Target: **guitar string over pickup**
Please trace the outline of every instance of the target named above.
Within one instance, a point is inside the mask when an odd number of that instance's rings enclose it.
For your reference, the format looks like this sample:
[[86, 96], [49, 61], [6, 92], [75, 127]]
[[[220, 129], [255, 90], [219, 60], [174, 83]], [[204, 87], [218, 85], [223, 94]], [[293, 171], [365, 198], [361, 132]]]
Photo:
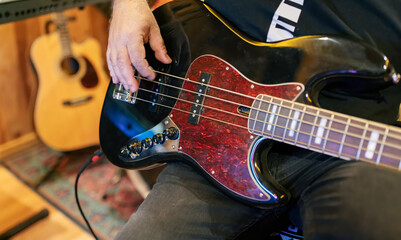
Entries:
[[134, 92], [134, 93], [129, 90], [126, 90], [122, 84], [120, 83], [114, 85], [113, 95], [113, 99], [119, 100], [122, 101], [129, 103], [134, 104], [136, 103], [137, 95], [138, 92]]
[[188, 118], [188, 122], [192, 124], [196, 125], [199, 123], [200, 117], [204, 110], [203, 108], [203, 104], [205, 100], [205, 96], [208, 90], [208, 86], [211, 78], [211, 74], [203, 72], [201, 72], [198, 83], [196, 86], [196, 92], [199, 94], [195, 94], [192, 105], [191, 104], [190, 111], [191, 113]]

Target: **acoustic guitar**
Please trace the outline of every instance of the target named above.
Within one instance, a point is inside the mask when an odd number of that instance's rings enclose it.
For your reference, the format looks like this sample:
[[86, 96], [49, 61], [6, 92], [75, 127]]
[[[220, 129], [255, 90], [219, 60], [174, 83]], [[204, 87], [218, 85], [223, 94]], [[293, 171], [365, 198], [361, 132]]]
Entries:
[[99, 144], [98, 128], [103, 99], [109, 82], [109, 75], [104, 71], [103, 59], [100, 46], [97, 40], [90, 38], [79, 44], [71, 41], [67, 26], [67, 18], [60, 12], [54, 14], [54, 22], [57, 28], [55, 32], [41, 36], [35, 40], [31, 48], [31, 58], [39, 79], [39, 86], [34, 113], [34, 121], [37, 134], [45, 144], [54, 149], [62, 151], [71, 151]]
[[307, 36], [274, 43], [261, 43], [252, 41], [232, 27], [212, 9], [198, 1], [188, 0], [178, 0], [157, 8], [154, 12], [173, 63], [167, 66], [156, 61], [150, 51], [147, 57], [157, 74], [155, 82], [138, 76], [140, 83], [138, 93], [127, 92], [121, 85], [110, 84], [103, 105], [100, 126], [100, 143], [105, 154], [112, 163], [123, 168], [145, 168], [172, 161], [180, 161], [190, 164], [224, 192], [238, 200], [261, 207], [275, 206], [285, 203], [289, 198], [285, 191], [265, 169], [266, 163], [257, 155], [270, 139], [347, 160], [354, 159], [401, 170], [401, 129], [392, 126], [355, 117], [320, 108], [318, 94], [328, 85], [344, 86], [355, 85], [362, 89], [374, 89], [385, 88], [399, 82], [400, 75], [396, 73], [388, 58], [379, 51], [365, 43], [338, 37], [320, 36]]

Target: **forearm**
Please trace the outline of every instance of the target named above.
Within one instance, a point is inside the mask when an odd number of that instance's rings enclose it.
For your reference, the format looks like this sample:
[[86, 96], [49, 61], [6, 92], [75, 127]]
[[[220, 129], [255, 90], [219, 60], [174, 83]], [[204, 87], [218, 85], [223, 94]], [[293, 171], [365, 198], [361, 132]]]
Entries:
[[[153, 10], [169, 2], [174, 1], [172, 0], [146, 0], [150, 8]], [[115, 6], [113, 5], [118, 4], [125, 1], [131, 2], [134, 1], [146, 1], [144, 0], [113, 0], [113, 2], [112, 6]]]

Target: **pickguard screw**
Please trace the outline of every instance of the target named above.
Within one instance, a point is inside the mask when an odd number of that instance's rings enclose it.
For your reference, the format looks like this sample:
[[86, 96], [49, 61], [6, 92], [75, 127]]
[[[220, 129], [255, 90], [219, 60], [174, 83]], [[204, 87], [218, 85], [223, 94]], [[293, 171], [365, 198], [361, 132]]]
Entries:
[[211, 171], [211, 174], [214, 175], [215, 173], [215, 171]]
[[259, 196], [261, 198], [265, 195], [262, 193], [260, 193]]

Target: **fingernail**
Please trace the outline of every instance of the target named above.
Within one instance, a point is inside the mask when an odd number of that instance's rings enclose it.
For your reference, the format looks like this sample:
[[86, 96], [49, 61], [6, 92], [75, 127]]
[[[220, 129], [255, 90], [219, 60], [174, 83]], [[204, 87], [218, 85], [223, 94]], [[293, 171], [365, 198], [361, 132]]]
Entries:
[[168, 61], [169, 62], [170, 62], [171, 64], [172, 60], [169, 56], [169, 55], [166, 54], [166, 56], [165, 54], [166, 58]]

